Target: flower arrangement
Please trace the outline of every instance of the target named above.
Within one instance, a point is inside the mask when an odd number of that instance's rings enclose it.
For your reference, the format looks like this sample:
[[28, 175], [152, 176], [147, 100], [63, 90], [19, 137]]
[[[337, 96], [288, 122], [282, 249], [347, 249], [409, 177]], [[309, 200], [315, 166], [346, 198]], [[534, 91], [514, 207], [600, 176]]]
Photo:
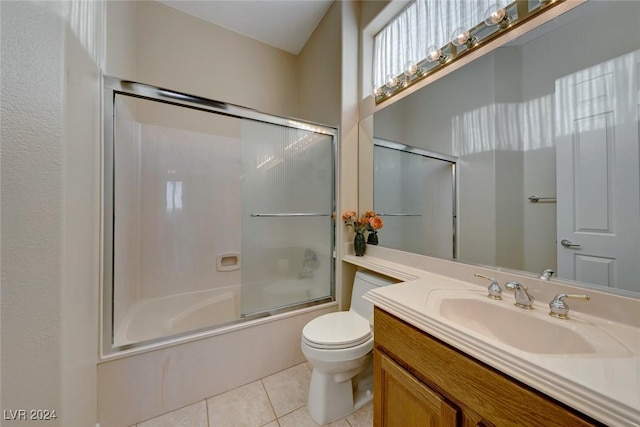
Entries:
[[358, 218], [356, 212], [352, 211], [346, 211], [342, 217], [346, 225], [353, 227], [356, 233], [363, 233], [366, 231], [370, 232], [380, 230], [383, 226], [383, 222], [381, 218], [377, 216], [376, 212], [372, 211], [367, 211]]
[[365, 231], [369, 231], [369, 243], [376, 245], [378, 243], [377, 236], [377, 230], [383, 227], [383, 220], [373, 211], [367, 211], [359, 217], [357, 215], [355, 211], [346, 211], [342, 217], [345, 224], [354, 228], [356, 235], [354, 239], [354, 251], [356, 256], [363, 256], [366, 246], [364, 236]]

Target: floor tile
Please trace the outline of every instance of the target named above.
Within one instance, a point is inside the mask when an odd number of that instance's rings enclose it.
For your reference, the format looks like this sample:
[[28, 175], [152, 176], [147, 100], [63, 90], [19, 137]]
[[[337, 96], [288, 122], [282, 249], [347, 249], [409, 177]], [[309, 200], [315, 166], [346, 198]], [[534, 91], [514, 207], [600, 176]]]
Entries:
[[[280, 427], [319, 427], [319, 424], [314, 422], [309, 414], [306, 406], [301, 408], [280, 418], [279, 417]], [[350, 427], [349, 424], [345, 419], [342, 419], [337, 421], [327, 424], [327, 426], [332, 427]]]
[[252, 383], [213, 397], [207, 400], [209, 419], [209, 427], [259, 427], [274, 421], [276, 417], [270, 404], [266, 393], [261, 381], [257, 381]]
[[304, 362], [293, 367], [277, 373], [263, 379], [264, 386], [277, 416], [280, 417], [301, 407], [306, 405], [311, 376], [311, 372]]
[[354, 413], [346, 417], [347, 420], [352, 427], [369, 427], [373, 426], [373, 403], [369, 403], [358, 410]]
[[144, 422], [137, 424], [138, 427], [208, 427], [207, 416], [207, 410], [205, 400], [194, 404], [171, 412]]
[[280, 426], [277, 420], [272, 422], [271, 422], [261, 427], [280, 427]]

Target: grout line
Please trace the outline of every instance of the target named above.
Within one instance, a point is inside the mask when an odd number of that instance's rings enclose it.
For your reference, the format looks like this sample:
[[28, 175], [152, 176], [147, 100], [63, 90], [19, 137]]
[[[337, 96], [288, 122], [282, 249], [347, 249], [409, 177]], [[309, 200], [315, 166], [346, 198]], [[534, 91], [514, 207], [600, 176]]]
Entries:
[[[259, 379], [260, 382], [266, 395], [273, 413], [275, 421], [279, 420], [278, 419], [278, 416], [276, 412], [268, 392], [266, 387], [263, 381], [263, 379]], [[270, 421], [271, 422], [274, 420]], [[279, 421], [278, 424], [279, 426]]]
[[206, 412], [207, 420], [207, 426], [210, 427], [211, 427], [211, 424], [209, 412], [209, 407], [207, 399], [204, 399]]

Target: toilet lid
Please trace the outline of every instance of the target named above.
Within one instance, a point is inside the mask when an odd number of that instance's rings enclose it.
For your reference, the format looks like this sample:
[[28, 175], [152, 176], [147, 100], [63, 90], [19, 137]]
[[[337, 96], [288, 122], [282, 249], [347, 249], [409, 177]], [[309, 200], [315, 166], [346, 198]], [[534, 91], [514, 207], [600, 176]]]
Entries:
[[303, 329], [302, 334], [304, 339], [311, 347], [333, 349], [353, 347], [363, 343], [370, 339], [372, 335], [369, 321], [356, 313], [347, 311], [326, 314], [318, 317], [309, 322]]

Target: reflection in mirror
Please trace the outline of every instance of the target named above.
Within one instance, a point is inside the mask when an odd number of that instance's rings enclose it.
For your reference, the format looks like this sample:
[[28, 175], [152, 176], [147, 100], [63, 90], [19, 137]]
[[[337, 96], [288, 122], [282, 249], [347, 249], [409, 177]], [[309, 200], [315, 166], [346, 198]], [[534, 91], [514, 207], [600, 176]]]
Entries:
[[[376, 112], [372, 124], [366, 119], [360, 133], [458, 158], [458, 257], [461, 261], [532, 272], [537, 275], [549, 268], [555, 270], [560, 278], [640, 293], [640, 174], [639, 170], [640, 44], [640, 2], [604, 2], [591, 0], [586, 3], [440, 79], [407, 97]], [[414, 243], [404, 246], [389, 235], [391, 228], [384, 227], [379, 236], [381, 247], [392, 243], [403, 250], [419, 252]], [[413, 197], [417, 190], [404, 185], [395, 197]], [[373, 209], [381, 212], [379, 191], [376, 187]], [[362, 170], [368, 170], [365, 156], [361, 154]], [[378, 169], [375, 165], [374, 184], [379, 186]], [[533, 195], [546, 199], [536, 203], [529, 199]], [[437, 196], [426, 203], [441, 203]]]
[[422, 149], [376, 138], [374, 138], [374, 205], [379, 216], [383, 217], [387, 231], [384, 246], [425, 255], [456, 258], [455, 230], [456, 194], [456, 157], [445, 156]]

